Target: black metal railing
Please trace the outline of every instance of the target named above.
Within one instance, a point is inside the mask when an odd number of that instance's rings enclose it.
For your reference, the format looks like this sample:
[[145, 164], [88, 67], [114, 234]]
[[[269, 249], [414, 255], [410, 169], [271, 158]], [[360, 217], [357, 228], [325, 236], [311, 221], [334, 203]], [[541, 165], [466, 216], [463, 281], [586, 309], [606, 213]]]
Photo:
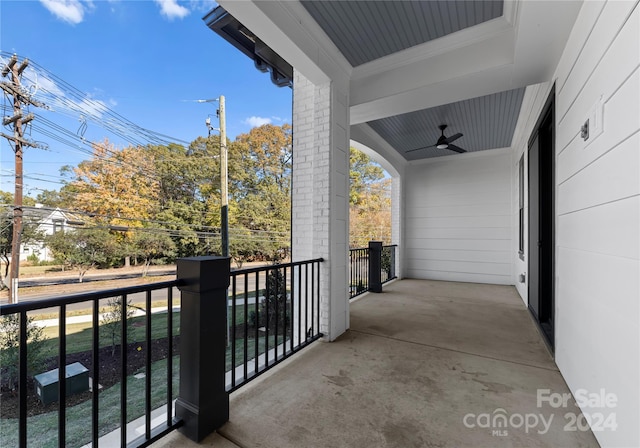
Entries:
[[[100, 408], [99, 393], [101, 350], [100, 328], [102, 328], [101, 299], [118, 299], [111, 303], [113, 315], [119, 317], [119, 341], [120, 389], [119, 446], [139, 447], [146, 446], [182, 424], [179, 420], [174, 419], [172, 405], [174, 394], [173, 384], [174, 370], [172, 359], [174, 354], [173, 343], [174, 332], [173, 317], [173, 289], [178, 285], [177, 281], [164, 282], [19, 303], [0, 306], [0, 316], [19, 316], [19, 365], [18, 374], [19, 414], [16, 437], [12, 446], [26, 447], [29, 440], [27, 399], [30, 387], [27, 361], [29, 354], [28, 327], [34, 323], [28, 314], [57, 313], [57, 360], [58, 372], [57, 380], [58, 414], [56, 446], [66, 446], [67, 442], [67, 355], [67, 341], [72, 337], [67, 331], [68, 312], [84, 306], [91, 310], [88, 319], [91, 344], [91, 421], [83, 435], [85, 439], [80, 444], [90, 444], [94, 447], [98, 447], [98, 441], [105, 429], [100, 427]], [[144, 312], [139, 326], [145, 325], [144, 342], [139, 342], [138, 351], [145, 350], [144, 371], [144, 435], [127, 434], [127, 423], [141, 416], [129, 415], [127, 382], [128, 378], [127, 365], [129, 333], [130, 299], [132, 299], [134, 307]], [[166, 302], [166, 329], [162, 337], [167, 337], [166, 356], [166, 414], [166, 420], [152, 428], [152, 392], [162, 381], [152, 377], [152, 298]], [[158, 314], [153, 320], [159, 323], [163, 316]], [[38, 417], [29, 417], [30, 425]], [[12, 437], [5, 433], [2, 437]], [[51, 442], [51, 436], [46, 442]]]
[[397, 245], [386, 245], [388, 246], [383, 246], [381, 256], [381, 270], [382, 280], [381, 278], [383, 284], [397, 278], [395, 270], [396, 260], [396, 251]]
[[[370, 267], [373, 262], [371, 248], [358, 248], [350, 249], [349, 254], [349, 269], [350, 273], [349, 290], [349, 298], [351, 299], [370, 290], [371, 274]], [[387, 245], [382, 247], [380, 254], [380, 259], [378, 264], [380, 267], [380, 279], [382, 284], [389, 282], [397, 277], [395, 270], [397, 245]]]
[[316, 340], [322, 337], [320, 330], [320, 264], [323, 260], [318, 259], [240, 270], [231, 272], [231, 279], [229, 291], [229, 319], [226, 390], [232, 392]]
[[349, 298], [353, 298], [367, 291], [368, 287], [369, 257], [369, 248], [355, 248], [349, 250], [349, 258], [350, 262], [349, 267], [350, 272], [349, 293]]

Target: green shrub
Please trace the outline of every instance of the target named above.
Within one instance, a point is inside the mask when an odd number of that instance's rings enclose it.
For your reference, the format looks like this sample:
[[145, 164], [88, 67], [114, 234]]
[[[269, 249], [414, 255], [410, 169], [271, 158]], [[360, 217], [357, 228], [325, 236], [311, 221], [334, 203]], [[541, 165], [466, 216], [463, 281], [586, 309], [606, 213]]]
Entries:
[[[20, 318], [19, 314], [13, 314], [0, 317], [0, 365], [2, 368], [2, 381], [3, 385], [13, 390], [17, 389], [19, 377], [19, 353], [20, 331]], [[27, 374], [30, 375], [38, 374], [44, 368], [45, 358], [43, 350], [43, 343], [46, 339], [43, 329], [35, 324], [33, 317], [27, 317]]]

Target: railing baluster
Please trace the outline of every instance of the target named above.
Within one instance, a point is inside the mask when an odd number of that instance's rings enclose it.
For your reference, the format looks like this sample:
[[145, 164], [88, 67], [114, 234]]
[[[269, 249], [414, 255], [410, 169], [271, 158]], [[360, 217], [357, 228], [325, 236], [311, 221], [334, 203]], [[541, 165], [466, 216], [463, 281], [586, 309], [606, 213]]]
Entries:
[[98, 448], [99, 428], [99, 347], [99, 299], [93, 299], [92, 326], [92, 378], [92, 448]]
[[[308, 297], [307, 291], [308, 293], [308, 264], [304, 264], [305, 272], [305, 293], [304, 297], [305, 303], [305, 316], [304, 314], [305, 325], [304, 329], [305, 333], [305, 343], [309, 337], [308, 314], [308, 308], [309, 304]], [[300, 286], [300, 291], [302, 291], [301, 284]]]
[[279, 269], [273, 269], [272, 271], [274, 287], [274, 295], [275, 317], [274, 351], [275, 359], [276, 363], [278, 360], [278, 352], [279, 318], [279, 295], [280, 291], [279, 280]]
[[[295, 293], [294, 289], [295, 277], [293, 268], [290, 268], [290, 280], [291, 286], [289, 294], [290, 300], [290, 306], [289, 310], [290, 320], [289, 338], [290, 342], [290, 353], [293, 353], [294, 349], [294, 337], [295, 325], [294, 321], [295, 309], [294, 303], [295, 299]], [[286, 273], [287, 268], [285, 268]], [[286, 281], [285, 286], [286, 288]]]
[[[232, 313], [230, 327], [231, 359], [231, 386], [234, 387], [236, 383], [236, 376], [235, 372], [236, 362], [236, 314], [237, 284], [237, 276], [233, 274], [232, 279]], [[246, 290], [246, 280], [245, 281], [245, 292]]]
[[[259, 305], [259, 272], [255, 272], [255, 303], [254, 307], [255, 315], [255, 342], [254, 346], [255, 350], [254, 360], [255, 364], [254, 371], [254, 376], [258, 374], [259, 368], [259, 324], [260, 320]], [[248, 290], [248, 285], [244, 288]], [[249, 274], [244, 274], [247, 275], [247, 279]]]
[[269, 301], [269, 293], [268, 282], [269, 278], [268, 271], [267, 269], [265, 272], [265, 296], [264, 300], [265, 306], [265, 368], [269, 368], [269, 328], [270, 324]]
[[[297, 318], [298, 322], [298, 343], [301, 344], [303, 339], [302, 336], [304, 334], [302, 329], [303, 325], [301, 317], [302, 309], [302, 298], [301, 296], [300, 301], [298, 308], [298, 314]], [[297, 277], [298, 281], [298, 292], [300, 296], [302, 294], [301, 281], [301, 276], [302, 272], [300, 264], [298, 267], [298, 273]]]
[[287, 268], [285, 267], [281, 269], [283, 269], [283, 288], [284, 300], [283, 311], [284, 315], [283, 320], [283, 356], [286, 356], [287, 350], [287, 342], [286, 344], [288, 333], [287, 328], [288, 314], [289, 310], [287, 306], [288, 301], [287, 282]]
[[171, 285], [167, 290], [167, 332], [168, 340], [167, 377], [167, 416], [166, 426], [171, 426], [173, 418], [172, 406], [173, 400], [173, 343], [173, 288]]
[[120, 401], [121, 417], [120, 421], [121, 427], [121, 439], [120, 441], [121, 447], [126, 447], [127, 443], [126, 429], [127, 423], [127, 318], [127, 294], [123, 294], [121, 297], [121, 333], [120, 337], [121, 347], [121, 382], [120, 386], [121, 388]]
[[244, 338], [243, 363], [244, 381], [246, 381], [248, 377], [248, 318], [248, 295], [249, 293], [247, 285], [248, 285], [248, 279], [246, 275], [245, 276], [244, 304]]
[[316, 297], [317, 311], [317, 317], [316, 315], [317, 322], [317, 326], [316, 335], [317, 335], [321, 334], [320, 319], [320, 266], [320, 262], [316, 262], [316, 264], [318, 268], [316, 273], [317, 279], [316, 285], [317, 291]]
[[58, 446], [64, 448], [66, 444], [66, 305], [60, 305], [59, 314], [59, 356], [58, 381]]
[[312, 262], [311, 267], [311, 327], [313, 327], [313, 336], [318, 332], [318, 328], [314, 326], [316, 322], [315, 319], [315, 308], [314, 306], [315, 290], [313, 287], [315, 283], [315, 278], [316, 264]]
[[27, 447], [27, 355], [27, 315], [26, 311], [20, 312], [20, 313], [19, 327], [20, 325], [19, 336], [20, 339], [19, 344], [19, 444], [21, 448]]
[[151, 301], [151, 292], [149, 289], [146, 293], [146, 348], [145, 371], [146, 372], [145, 379], [145, 437], [148, 441], [151, 437], [151, 396], [152, 374], [151, 368], [152, 356], [152, 323], [151, 316], [152, 318]]

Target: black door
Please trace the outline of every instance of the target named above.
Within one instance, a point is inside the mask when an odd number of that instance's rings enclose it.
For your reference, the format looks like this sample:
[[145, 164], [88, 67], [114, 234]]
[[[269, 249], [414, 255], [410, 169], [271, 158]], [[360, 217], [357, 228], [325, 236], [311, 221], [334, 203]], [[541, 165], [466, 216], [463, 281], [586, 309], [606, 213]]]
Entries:
[[529, 308], [551, 349], [554, 347], [554, 253], [555, 245], [554, 226], [555, 206], [554, 202], [555, 194], [554, 164], [555, 156], [554, 101], [555, 95], [553, 89], [529, 142], [528, 161], [529, 171], [529, 221], [528, 268], [529, 284], [528, 294]]

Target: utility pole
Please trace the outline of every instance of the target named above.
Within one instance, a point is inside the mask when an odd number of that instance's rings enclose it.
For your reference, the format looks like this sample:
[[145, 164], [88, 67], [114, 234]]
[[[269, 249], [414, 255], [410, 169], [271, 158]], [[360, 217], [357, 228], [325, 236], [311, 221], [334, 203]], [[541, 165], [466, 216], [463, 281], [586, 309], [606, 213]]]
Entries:
[[225, 96], [219, 96], [219, 115], [220, 137], [220, 147], [221, 155], [220, 159], [221, 181], [221, 240], [222, 256], [229, 257], [228, 211], [228, 157], [226, 133]]
[[[221, 250], [222, 256], [229, 257], [229, 243], [228, 220], [228, 155], [226, 133], [225, 97], [222, 94], [218, 99], [194, 100], [200, 103], [219, 101], [219, 107], [217, 114], [219, 121], [220, 143], [220, 167], [221, 189]], [[211, 124], [210, 118], [207, 118], [205, 122], [208, 129], [208, 135], [211, 136], [211, 131], [216, 129]]]
[[5, 94], [13, 99], [13, 116], [3, 118], [3, 126], [13, 125], [13, 136], [1, 132], [0, 135], [13, 143], [15, 155], [15, 187], [11, 254], [9, 303], [16, 303], [18, 298], [19, 272], [23, 209], [23, 149], [30, 146], [35, 147], [39, 145], [24, 139], [24, 134], [22, 126], [33, 120], [34, 114], [23, 116], [22, 105], [44, 106], [31, 98], [28, 93], [21, 88], [21, 75], [28, 65], [28, 59], [24, 59], [19, 65], [17, 55], [14, 54], [2, 70], [1, 74], [4, 79], [10, 74], [11, 82], [1, 81], [0, 86]]

